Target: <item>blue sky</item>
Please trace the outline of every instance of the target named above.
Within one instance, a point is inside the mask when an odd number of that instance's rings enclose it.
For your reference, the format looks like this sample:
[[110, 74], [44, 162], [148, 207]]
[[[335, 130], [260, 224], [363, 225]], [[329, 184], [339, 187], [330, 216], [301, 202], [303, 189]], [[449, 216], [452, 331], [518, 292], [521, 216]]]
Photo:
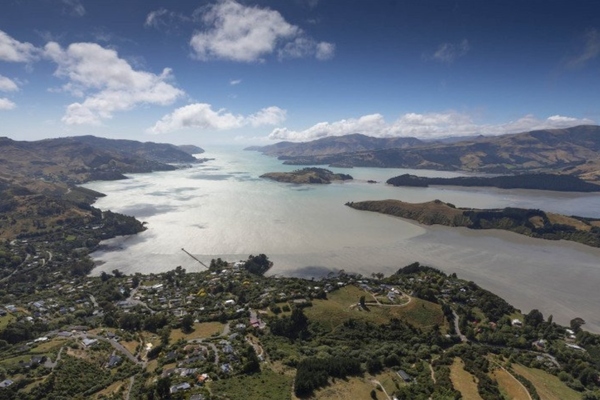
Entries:
[[509, 133], [541, 128], [563, 127], [600, 121], [600, 4], [592, 0], [495, 1], [405, 0], [291, 0], [287, 1], [263, 0], [176, 1], [142, 0], [3, 0], [0, 15], [0, 135], [22, 140], [91, 134], [105, 137], [203, 145], [218, 143], [270, 143], [281, 140], [306, 140], [358, 132], [374, 136], [413, 136], [422, 138]]

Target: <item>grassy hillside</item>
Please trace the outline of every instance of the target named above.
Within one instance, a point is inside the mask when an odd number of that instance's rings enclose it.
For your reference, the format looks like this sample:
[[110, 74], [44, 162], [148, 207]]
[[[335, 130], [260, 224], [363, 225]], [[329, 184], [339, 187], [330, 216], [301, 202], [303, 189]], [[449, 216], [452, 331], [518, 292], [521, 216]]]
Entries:
[[346, 166], [409, 168], [474, 171], [492, 173], [514, 173], [537, 172], [558, 173], [577, 176], [586, 181], [600, 181], [600, 127], [588, 125], [562, 129], [533, 131], [516, 134], [488, 137], [481, 137], [456, 143], [434, 143], [404, 148], [387, 148], [378, 150], [354, 151], [336, 154], [318, 155], [301, 155], [287, 158], [286, 164], [298, 165], [323, 164]]
[[338, 181], [353, 180], [352, 176], [345, 174], [336, 174], [329, 170], [320, 168], [305, 168], [303, 169], [297, 170], [290, 172], [277, 172], [267, 173], [260, 176], [262, 178], [266, 178], [280, 182], [302, 184], [328, 184], [334, 181]]
[[457, 208], [453, 205], [439, 200], [423, 203], [408, 203], [397, 200], [384, 200], [378, 201], [349, 202], [345, 205], [358, 210], [372, 211], [413, 220], [423, 224], [430, 225], [437, 224], [456, 227], [460, 226], [472, 229], [502, 229], [533, 237], [554, 240], [569, 240], [595, 247], [600, 247], [600, 229], [598, 220], [580, 217], [546, 213], [540, 210], [512, 208], [498, 209], [469, 209]]

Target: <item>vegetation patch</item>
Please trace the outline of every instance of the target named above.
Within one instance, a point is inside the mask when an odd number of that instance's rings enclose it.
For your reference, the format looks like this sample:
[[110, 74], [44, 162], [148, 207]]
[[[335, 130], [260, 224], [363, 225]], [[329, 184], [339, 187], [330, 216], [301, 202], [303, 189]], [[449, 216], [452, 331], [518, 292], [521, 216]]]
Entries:
[[454, 388], [460, 392], [465, 399], [482, 400], [481, 396], [479, 395], [476, 378], [464, 369], [464, 362], [460, 358], [456, 358], [450, 368], [450, 377]]
[[265, 400], [269, 399], [276, 400], [282, 400], [291, 399], [292, 389], [292, 378], [284, 374], [280, 374], [265, 368], [262, 372], [248, 375], [235, 376], [228, 379], [211, 382], [209, 386], [212, 392], [217, 395], [216, 399], [232, 399]]
[[518, 364], [513, 364], [512, 369], [517, 373], [521, 375], [531, 382], [535, 387], [540, 397], [547, 400], [574, 400], [581, 399], [581, 394], [570, 388], [557, 377], [542, 370], [528, 367]]
[[500, 390], [504, 396], [508, 399], [529, 399], [529, 393], [523, 386], [520, 382], [509, 373], [503, 369], [499, 368], [493, 371], [491, 375], [498, 383]]
[[342, 400], [365, 399], [372, 399], [371, 392], [375, 391], [376, 397], [378, 399], [388, 399], [378, 386], [372, 382], [369, 378], [363, 377], [350, 377], [346, 379], [336, 379], [331, 381], [329, 385], [315, 392], [314, 398], [326, 400]]
[[181, 339], [188, 340], [208, 338], [214, 335], [221, 334], [225, 326], [225, 324], [218, 322], [204, 322], [202, 323], [194, 323], [193, 327], [193, 331], [189, 333], [185, 333], [180, 329], [172, 329], [170, 337], [171, 341], [175, 342]]
[[329, 170], [321, 168], [309, 167], [289, 172], [277, 172], [267, 173], [260, 176], [262, 178], [266, 178], [280, 182], [302, 184], [328, 184], [334, 181], [338, 181], [353, 180], [352, 176], [345, 174], [336, 174]]
[[573, 216], [569, 217], [557, 214], [551, 214], [535, 209], [524, 209], [507, 207], [503, 209], [476, 209], [456, 208], [454, 205], [437, 200], [423, 203], [408, 203], [398, 200], [383, 200], [377, 201], [349, 202], [345, 205], [358, 210], [371, 211], [413, 220], [426, 225], [436, 224], [454, 227], [466, 227], [470, 229], [502, 229], [532, 237], [553, 240], [570, 240], [594, 247], [600, 247], [600, 228], [594, 224], [598, 220], [589, 218]]
[[399, 306], [379, 306], [375, 304], [369, 304], [365, 310], [359, 306], [361, 296], [370, 296], [363, 290], [353, 285], [349, 285], [340, 289], [328, 294], [328, 300], [322, 300], [316, 299], [312, 301], [313, 306], [306, 309], [305, 313], [310, 320], [321, 323], [326, 329], [333, 330], [350, 318], [355, 320], [383, 324], [389, 323], [392, 318], [402, 319], [418, 328], [430, 328], [437, 324], [441, 326], [445, 323], [443, 313], [440, 305], [412, 297], [410, 303]]

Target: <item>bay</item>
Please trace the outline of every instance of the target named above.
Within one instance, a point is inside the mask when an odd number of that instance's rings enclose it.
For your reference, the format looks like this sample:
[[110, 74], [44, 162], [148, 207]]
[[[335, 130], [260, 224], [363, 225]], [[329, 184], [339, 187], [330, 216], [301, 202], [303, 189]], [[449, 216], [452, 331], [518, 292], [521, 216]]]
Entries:
[[[454, 172], [372, 168], [330, 169], [353, 175], [355, 181], [325, 185], [291, 185], [260, 179], [260, 175], [266, 172], [295, 170], [300, 167], [284, 165], [277, 159], [231, 147], [213, 148], [201, 155], [215, 160], [177, 171], [130, 175], [128, 180], [88, 183], [86, 187], [108, 194], [95, 204], [98, 208], [132, 215], [147, 223], [147, 230], [137, 235], [103, 241], [103, 250], [91, 254], [97, 264], [92, 274], [118, 269], [127, 274], [161, 272], [180, 266], [191, 272], [205, 269], [200, 263], [186, 253], [184, 249], [206, 264], [218, 257], [228, 260], [246, 259], [249, 254], [266, 253], [275, 264], [270, 273], [289, 276], [318, 277], [340, 269], [369, 276], [373, 272], [393, 273], [399, 268], [416, 261], [452, 272], [498, 294], [526, 313], [535, 307], [564, 325], [577, 315], [585, 319], [587, 329], [600, 333], [600, 315], [595, 311], [600, 301], [600, 250], [565, 241], [544, 241], [502, 231], [478, 231], [437, 226], [428, 227], [398, 218], [350, 209], [343, 205], [349, 201], [396, 199], [411, 202], [420, 202], [438, 199], [463, 207], [487, 208], [508, 207], [536, 208], [561, 214], [600, 217], [600, 194], [453, 187], [399, 188], [384, 185], [385, 180], [403, 173], [413, 173], [423, 176], [451, 177], [465, 175]], [[366, 180], [379, 181], [375, 185]]]

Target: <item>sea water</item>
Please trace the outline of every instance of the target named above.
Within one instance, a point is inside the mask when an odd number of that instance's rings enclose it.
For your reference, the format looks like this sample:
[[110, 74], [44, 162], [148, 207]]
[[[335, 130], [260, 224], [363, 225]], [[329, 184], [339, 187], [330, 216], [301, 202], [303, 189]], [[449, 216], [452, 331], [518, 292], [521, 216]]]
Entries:
[[557, 322], [565, 323], [577, 316], [584, 318], [589, 329], [600, 333], [600, 315], [596, 311], [600, 300], [600, 250], [576, 243], [535, 239], [504, 231], [478, 231], [438, 226], [428, 227], [395, 217], [352, 209], [344, 205], [348, 201], [395, 199], [411, 202], [422, 202], [437, 199], [463, 207], [486, 208], [514, 207], [533, 208], [570, 215], [600, 217], [600, 194], [453, 187], [399, 188], [385, 185], [385, 180], [404, 173], [412, 173], [424, 176], [455, 177], [463, 174], [454, 172], [371, 168], [329, 169], [353, 175], [354, 181], [324, 185], [298, 185], [281, 183], [259, 178], [262, 173], [294, 170], [302, 167], [284, 165], [277, 159], [241, 149], [224, 147], [209, 150], [200, 156], [215, 159], [177, 171], [129, 175], [127, 180], [89, 183], [86, 187], [107, 194], [96, 202], [95, 207], [134, 216], [147, 224], [147, 230], [139, 234], [105, 241], [101, 250], [91, 254], [98, 265], [92, 274], [118, 269], [127, 274], [162, 272], [181, 266], [189, 271], [203, 270], [204, 266], [187, 254], [184, 249], [206, 264], [218, 257], [231, 261], [245, 259], [251, 254], [266, 253], [275, 265], [269, 273], [289, 276], [316, 277], [341, 270], [360, 273], [367, 276], [374, 272], [392, 273], [402, 266], [418, 261], [458, 275], [500, 295], [525, 312], [537, 307], [546, 315], [552, 314]]

